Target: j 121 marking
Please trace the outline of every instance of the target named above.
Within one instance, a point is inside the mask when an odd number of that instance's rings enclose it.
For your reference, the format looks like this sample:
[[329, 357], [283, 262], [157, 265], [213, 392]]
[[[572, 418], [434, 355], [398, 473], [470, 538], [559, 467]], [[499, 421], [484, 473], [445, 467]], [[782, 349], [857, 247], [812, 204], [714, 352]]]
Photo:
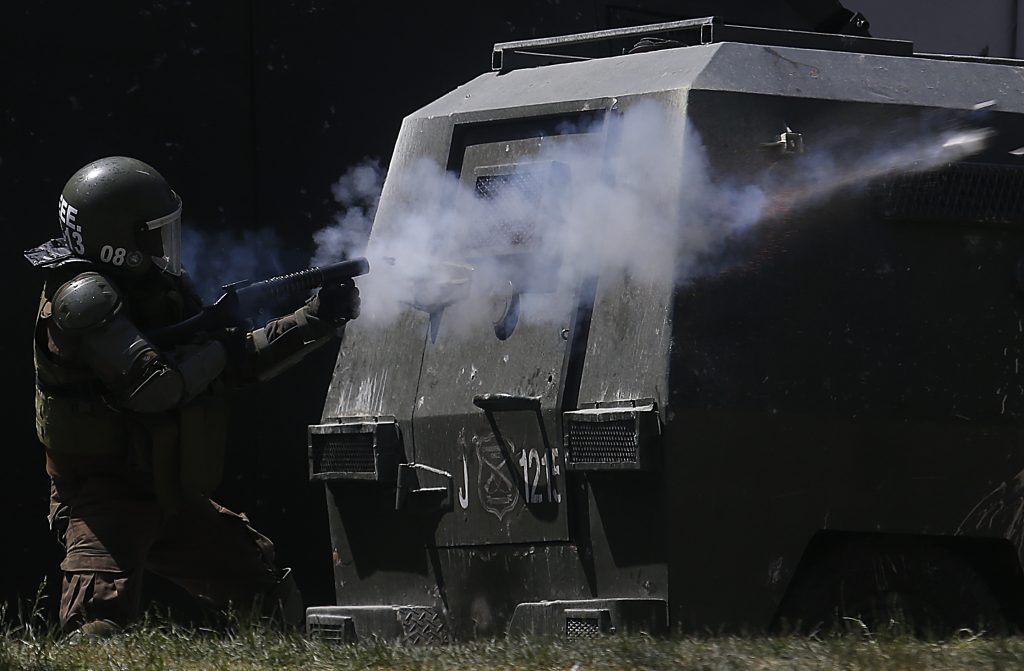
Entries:
[[522, 468], [523, 478], [523, 492], [525, 504], [561, 503], [561, 496], [557, 489], [556, 477], [559, 473], [559, 467], [557, 461], [557, 449], [542, 453], [534, 448], [522, 450], [518, 462]]

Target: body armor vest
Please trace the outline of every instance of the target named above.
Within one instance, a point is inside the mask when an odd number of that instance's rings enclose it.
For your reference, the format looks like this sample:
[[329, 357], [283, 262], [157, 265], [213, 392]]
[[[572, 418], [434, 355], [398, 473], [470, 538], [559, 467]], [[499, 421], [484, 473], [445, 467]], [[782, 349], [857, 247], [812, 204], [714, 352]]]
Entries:
[[[47, 450], [49, 472], [58, 478], [114, 469], [151, 473], [156, 495], [167, 508], [172, 510], [183, 492], [209, 495], [221, 478], [226, 439], [227, 401], [217, 383], [184, 405], [161, 413], [146, 414], [123, 411], [105, 402], [103, 385], [86, 365], [76, 362], [73, 336], [56, 344], [60, 357], [51, 352], [50, 302], [55, 292], [66, 282], [92, 268], [86, 263], [72, 263], [51, 270], [42, 290], [34, 335], [34, 356], [36, 375], [36, 425], [38, 437]], [[143, 332], [180, 321], [201, 309], [201, 301], [186, 280], [155, 271], [121, 289], [128, 317]]]

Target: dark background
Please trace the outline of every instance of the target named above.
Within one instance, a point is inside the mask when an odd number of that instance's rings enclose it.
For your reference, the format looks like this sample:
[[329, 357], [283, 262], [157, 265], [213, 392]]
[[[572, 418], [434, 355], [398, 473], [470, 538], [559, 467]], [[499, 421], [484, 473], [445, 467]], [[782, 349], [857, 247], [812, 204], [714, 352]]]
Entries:
[[[813, 2], [526, 0], [503, 3], [458, 0], [441, 3], [342, 3], [312, 0], [261, 2], [250, 0], [84, 3], [44, 1], [6, 4], [0, 17], [0, 230], [2, 237], [5, 326], [0, 368], [5, 385], [3, 462], [0, 468], [0, 598], [13, 608], [34, 594], [45, 577], [48, 610], [56, 605], [60, 551], [46, 526], [48, 487], [42, 450], [34, 435], [30, 337], [42, 276], [23, 259], [21, 252], [57, 234], [56, 204], [63, 182], [84, 163], [112, 153], [137, 157], [157, 167], [184, 199], [185, 237], [203, 235], [206, 262], [221, 267], [248, 260], [259, 276], [305, 265], [312, 250], [312, 235], [340, 213], [330, 188], [349, 167], [369, 158], [387, 164], [403, 116], [489, 69], [491, 46], [496, 42], [714, 14], [735, 22], [808, 29], [840, 7], [832, 0]], [[305, 430], [318, 420], [337, 350], [334, 345], [271, 382], [239, 394], [235, 403], [226, 479], [216, 499], [234, 510], [242, 511], [277, 544], [280, 565], [294, 567], [308, 606], [333, 603], [329, 540], [323, 491], [307, 481]], [[244, 234], [273, 230], [257, 251], [243, 244]], [[151, 592], [171, 604], [181, 595], [155, 580]]]

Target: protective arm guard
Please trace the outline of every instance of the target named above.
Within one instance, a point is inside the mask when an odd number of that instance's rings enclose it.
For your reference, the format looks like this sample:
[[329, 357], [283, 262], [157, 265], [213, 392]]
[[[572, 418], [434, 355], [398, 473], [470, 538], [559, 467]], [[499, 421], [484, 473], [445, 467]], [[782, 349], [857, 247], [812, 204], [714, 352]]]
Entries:
[[310, 353], [344, 334], [344, 323], [338, 324], [319, 318], [308, 304], [293, 313], [269, 322], [263, 327], [252, 332], [248, 336], [247, 348], [251, 353], [249, 371], [250, 376], [260, 381], [268, 380], [293, 366]]
[[204, 390], [224, 369], [226, 358], [223, 345], [214, 341], [192, 348], [175, 364], [151, 344], [124, 313], [120, 293], [98, 273], [83, 273], [57, 290], [52, 300], [54, 324], [64, 335], [78, 341], [75, 360], [93, 370], [108, 392], [104, 396], [113, 406], [134, 412], [157, 413], [182, 405]]

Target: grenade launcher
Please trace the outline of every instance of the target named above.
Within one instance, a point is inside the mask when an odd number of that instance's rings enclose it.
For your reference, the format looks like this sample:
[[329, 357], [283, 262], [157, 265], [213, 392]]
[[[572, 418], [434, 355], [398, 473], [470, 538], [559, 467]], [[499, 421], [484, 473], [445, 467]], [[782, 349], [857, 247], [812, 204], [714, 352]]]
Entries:
[[254, 282], [247, 280], [235, 282], [222, 287], [224, 292], [214, 303], [204, 306], [199, 313], [180, 322], [154, 330], [147, 335], [148, 339], [157, 346], [165, 347], [186, 342], [197, 333], [213, 331], [221, 328], [238, 327], [249, 328], [251, 315], [259, 314], [268, 304], [293, 296], [299, 296], [316, 288], [343, 282], [367, 273], [369, 269], [368, 261], [361, 256], [323, 266], [318, 266]]

